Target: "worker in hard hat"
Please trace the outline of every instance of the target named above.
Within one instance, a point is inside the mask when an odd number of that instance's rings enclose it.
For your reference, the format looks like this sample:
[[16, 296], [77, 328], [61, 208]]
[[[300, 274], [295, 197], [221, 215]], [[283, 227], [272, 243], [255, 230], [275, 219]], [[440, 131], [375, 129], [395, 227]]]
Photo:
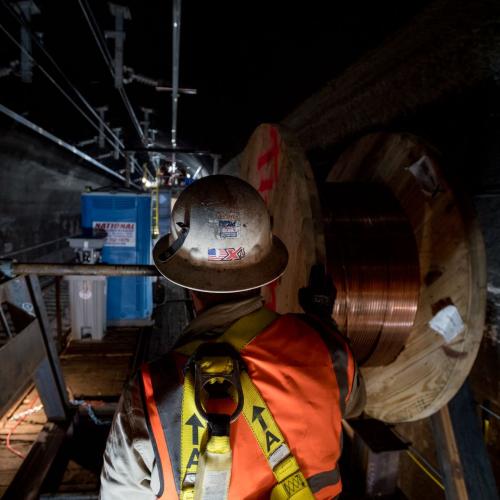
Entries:
[[332, 499], [342, 491], [338, 465], [342, 445], [341, 420], [345, 415], [361, 412], [364, 395], [354, 360], [347, 342], [331, 324], [311, 315], [278, 314], [263, 306], [259, 288], [278, 279], [285, 271], [288, 259], [286, 247], [271, 231], [270, 218], [262, 198], [249, 184], [235, 177], [217, 175], [203, 178], [186, 188], [179, 197], [172, 212], [172, 243], [165, 237], [159, 240], [153, 251], [155, 265], [167, 279], [191, 291], [197, 316], [186, 328], [172, 353], [144, 366], [125, 392], [117, 410], [105, 452], [101, 483], [101, 499], [265, 499]]

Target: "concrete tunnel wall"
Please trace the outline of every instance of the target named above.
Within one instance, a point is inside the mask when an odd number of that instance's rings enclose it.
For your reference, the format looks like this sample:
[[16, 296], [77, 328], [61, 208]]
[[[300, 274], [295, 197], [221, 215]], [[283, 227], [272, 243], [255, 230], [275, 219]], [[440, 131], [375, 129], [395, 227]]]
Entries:
[[[91, 165], [34, 133], [15, 126], [11, 123], [0, 123], [0, 256], [10, 256], [19, 260], [58, 260], [72, 255], [64, 238], [78, 232], [80, 228], [80, 195], [87, 185], [94, 188], [117, 184], [114, 180], [99, 172]], [[22, 249], [31, 249], [23, 252], [17, 253]]]

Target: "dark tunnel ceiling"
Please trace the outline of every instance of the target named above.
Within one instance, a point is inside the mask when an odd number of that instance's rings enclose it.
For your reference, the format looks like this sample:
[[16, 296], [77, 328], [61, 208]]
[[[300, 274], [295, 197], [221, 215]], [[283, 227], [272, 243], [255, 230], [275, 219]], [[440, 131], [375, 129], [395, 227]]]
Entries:
[[[358, 1], [340, 2], [266, 2], [204, 1], [184, 0], [182, 7], [180, 85], [198, 89], [198, 96], [180, 96], [178, 134], [180, 146], [210, 150], [222, 154], [225, 160], [241, 150], [253, 129], [261, 122], [280, 120], [302, 101], [347, 67], [366, 51], [376, 47], [427, 5], [430, 0], [362, 2]], [[83, 16], [78, 0], [62, 1], [37, 0], [42, 13], [33, 20], [34, 31], [43, 32], [45, 47], [70, 79], [95, 107], [107, 104], [111, 107], [110, 119], [112, 126], [124, 125], [126, 147], [140, 146], [133, 127], [113, 86], [111, 78]], [[133, 20], [126, 22], [125, 63], [137, 72], [169, 83], [171, 76], [171, 2], [129, 0], [122, 3], [130, 7]], [[94, 131], [36, 68], [33, 84], [22, 84], [19, 78], [11, 76], [0, 79], [1, 102], [72, 143], [93, 137]], [[170, 127], [170, 94], [134, 82], [125, 87], [135, 108], [148, 107], [156, 110], [152, 126], [166, 132]], [[101, 30], [113, 30], [113, 20], [106, 1], [89, 0]], [[0, 32], [0, 68], [19, 57], [19, 50]], [[1, 23], [19, 39], [19, 27], [5, 8], [5, 0], [0, 0]], [[51, 65], [35, 47], [34, 57], [53, 73]]]

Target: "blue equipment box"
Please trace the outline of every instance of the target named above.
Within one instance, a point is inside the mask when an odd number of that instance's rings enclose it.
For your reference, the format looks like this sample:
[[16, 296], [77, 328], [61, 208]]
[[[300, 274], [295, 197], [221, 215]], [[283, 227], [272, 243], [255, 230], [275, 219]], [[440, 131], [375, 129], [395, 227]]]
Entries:
[[[151, 195], [125, 192], [100, 192], [83, 193], [81, 198], [82, 210], [82, 227], [84, 231], [95, 230], [105, 230], [107, 235], [102, 254], [102, 262], [108, 264], [151, 264], [152, 223], [151, 202]], [[108, 324], [139, 324], [150, 319], [153, 307], [152, 290], [152, 278], [146, 277], [108, 277], [107, 282], [107, 318]]]

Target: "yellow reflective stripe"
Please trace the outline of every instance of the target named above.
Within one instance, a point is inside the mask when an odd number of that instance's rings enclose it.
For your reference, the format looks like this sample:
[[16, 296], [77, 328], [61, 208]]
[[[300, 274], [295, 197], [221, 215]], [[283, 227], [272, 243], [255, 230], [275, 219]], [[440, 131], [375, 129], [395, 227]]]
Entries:
[[304, 477], [296, 460], [291, 453], [277, 424], [262, 397], [246, 372], [242, 372], [241, 377], [244, 399], [243, 414], [275, 476], [278, 484], [273, 489], [271, 498], [276, 500], [293, 498], [302, 499], [315, 499]]
[[[231, 344], [236, 350], [241, 351], [254, 337], [268, 326], [280, 315], [262, 306], [262, 308], [243, 317], [238, 320], [220, 336], [215, 339], [216, 342], [223, 342]], [[186, 344], [176, 349], [176, 351], [187, 356], [191, 356], [201, 344], [206, 343], [206, 340], [198, 340]]]
[[200, 451], [202, 444], [206, 441], [207, 431], [206, 421], [198, 412], [195, 404], [193, 376], [188, 372], [185, 377], [184, 382], [181, 418], [181, 457], [180, 474], [181, 500], [190, 500], [194, 499], [194, 484], [200, 458]]

